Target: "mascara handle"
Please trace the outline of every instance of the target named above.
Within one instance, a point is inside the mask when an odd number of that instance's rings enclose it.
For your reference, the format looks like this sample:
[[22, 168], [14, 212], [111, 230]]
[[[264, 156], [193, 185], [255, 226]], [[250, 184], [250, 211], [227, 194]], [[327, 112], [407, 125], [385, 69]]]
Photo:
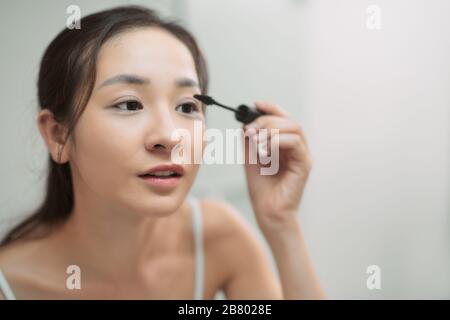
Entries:
[[253, 108], [246, 105], [241, 105], [237, 108], [238, 112], [235, 113], [235, 116], [236, 120], [245, 124], [247, 124], [251, 122], [260, 116], [266, 114], [254, 108]]

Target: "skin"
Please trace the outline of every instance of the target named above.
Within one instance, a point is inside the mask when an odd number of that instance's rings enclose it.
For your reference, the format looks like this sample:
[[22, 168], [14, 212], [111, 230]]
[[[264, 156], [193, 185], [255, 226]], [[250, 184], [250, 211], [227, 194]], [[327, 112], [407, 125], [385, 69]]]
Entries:
[[[76, 298], [133, 299], [192, 299], [194, 284], [194, 249], [190, 207], [186, 198], [199, 169], [199, 164], [183, 164], [185, 174], [177, 187], [169, 192], [158, 191], [144, 183], [137, 175], [154, 166], [171, 162], [171, 151], [178, 142], [170, 139], [175, 128], [182, 128], [194, 135], [194, 121], [206, 122], [200, 105], [191, 95], [201, 92], [198, 87], [176, 87], [173, 82], [181, 77], [198, 81], [193, 58], [184, 44], [164, 30], [153, 28], [144, 28], [123, 33], [107, 41], [99, 53], [95, 89], [75, 129], [74, 138], [64, 147], [61, 162], [71, 162], [75, 196], [75, 205], [69, 220], [59, 229], [42, 239], [19, 241], [0, 249], [0, 266], [18, 299]], [[226, 203], [204, 199], [201, 203], [205, 254], [205, 297], [212, 300], [217, 290], [223, 289], [227, 299], [261, 299], [322, 298], [323, 295], [307, 254], [299, 223], [295, 217], [311, 165], [303, 133], [299, 125], [289, 119], [284, 110], [274, 104], [260, 101], [256, 106], [270, 114], [255, 121], [259, 126], [281, 128], [280, 148], [283, 153], [282, 175], [263, 178], [257, 174], [258, 165], [246, 165], [245, 169], [252, 203], [258, 223], [271, 248], [281, 275], [281, 283], [270, 266], [269, 260], [254, 232], [238, 211]], [[66, 129], [56, 122], [49, 110], [42, 110], [37, 119], [41, 134], [53, 159], [58, 162], [58, 150]], [[82, 290], [67, 290], [66, 285], [66, 267], [73, 264], [80, 266], [82, 273]], [[106, 80], [120, 74], [131, 74], [150, 79], [150, 83], [117, 83], [101, 86]], [[128, 98], [139, 101], [143, 109], [127, 112], [127, 105], [111, 106]], [[194, 103], [192, 113], [180, 110], [183, 103]], [[203, 144], [192, 144], [192, 154], [197, 148], [204, 149]]]

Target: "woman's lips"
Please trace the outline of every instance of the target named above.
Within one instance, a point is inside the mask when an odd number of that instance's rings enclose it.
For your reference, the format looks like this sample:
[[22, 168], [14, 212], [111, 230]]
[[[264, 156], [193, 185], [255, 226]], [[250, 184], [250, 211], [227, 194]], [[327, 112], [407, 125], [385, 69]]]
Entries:
[[166, 187], [164, 188], [171, 187], [176, 187], [179, 183], [180, 179], [181, 180], [182, 176], [176, 176], [160, 177], [148, 175], [147, 175], [138, 176], [145, 181], [144, 182], [150, 185], [158, 187]]

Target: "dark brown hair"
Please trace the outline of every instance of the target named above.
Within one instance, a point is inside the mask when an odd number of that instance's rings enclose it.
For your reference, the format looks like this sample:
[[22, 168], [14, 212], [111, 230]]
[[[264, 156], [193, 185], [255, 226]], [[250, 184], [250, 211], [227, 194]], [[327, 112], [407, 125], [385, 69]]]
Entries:
[[[102, 45], [105, 41], [118, 34], [133, 29], [145, 27], [157, 27], [167, 31], [185, 44], [191, 53], [194, 60], [202, 94], [207, 94], [208, 88], [208, 73], [206, 61], [193, 36], [183, 27], [178, 23], [174, 21], [163, 20], [154, 10], [139, 6], [121, 6], [91, 14], [80, 20], [81, 29], [64, 29], [56, 36], [46, 49], [41, 61], [38, 79], [38, 88], [39, 110], [48, 109], [53, 113], [55, 120], [67, 128], [67, 133], [63, 146], [72, 135], [74, 128], [90, 97], [95, 83], [97, 55]], [[70, 163], [56, 163], [49, 154], [48, 163], [48, 174], [46, 182], [46, 194], [40, 207], [21, 223], [8, 232], [0, 244], [2, 246], [19, 239], [35, 236], [39, 227], [45, 227], [45, 231], [67, 220], [73, 208], [74, 198]], [[62, 148], [58, 154], [61, 157]]]

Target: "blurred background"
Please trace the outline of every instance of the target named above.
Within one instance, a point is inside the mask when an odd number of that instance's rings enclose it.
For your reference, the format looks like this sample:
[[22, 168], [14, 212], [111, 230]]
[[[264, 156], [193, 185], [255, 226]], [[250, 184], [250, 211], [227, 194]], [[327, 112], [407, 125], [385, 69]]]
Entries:
[[[0, 111], [0, 144], [2, 151], [0, 162], [0, 236], [38, 205], [43, 195], [47, 151], [36, 125], [37, 100], [35, 87], [40, 59], [46, 46], [66, 24], [66, 8], [73, 4], [80, 6], [82, 16], [117, 5], [138, 4], [154, 8], [163, 16], [176, 19], [195, 35], [208, 60], [211, 80], [209, 93], [223, 103], [234, 105], [262, 100], [272, 101], [286, 109], [305, 129], [314, 162], [299, 214], [311, 256], [325, 290], [331, 299], [450, 299], [450, 293], [450, 55], [450, 2], [445, 0], [277, 0], [268, 0], [100, 1], [1, 1], [0, 8], [0, 85], [2, 96]], [[251, 225], [271, 258], [271, 254], [255, 222], [241, 165], [203, 165], [191, 193], [195, 195], [225, 200], [238, 209]], [[208, 126], [223, 129], [241, 127], [229, 112], [218, 108], [208, 111]], [[381, 269], [381, 289], [368, 290], [366, 268], [375, 264]], [[374, 11], [379, 19], [377, 27], [373, 28]]]

